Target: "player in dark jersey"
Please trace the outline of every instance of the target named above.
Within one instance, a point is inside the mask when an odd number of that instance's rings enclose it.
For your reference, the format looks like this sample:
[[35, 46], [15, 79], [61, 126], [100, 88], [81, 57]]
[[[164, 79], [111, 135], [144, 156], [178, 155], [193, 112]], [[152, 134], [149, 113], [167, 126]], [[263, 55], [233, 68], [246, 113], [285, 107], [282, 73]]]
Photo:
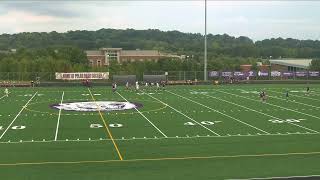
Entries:
[[310, 91], [310, 87], [308, 86], [307, 85], [306, 94], [307, 95], [309, 95]]
[[286, 100], [289, 100], [289, 91], [287, 90], [285, 94], [286, 98]]
[[162, 90], [165, 90], [165, 81], [162, 81]]
[[263, 101], [263, 93], [262, 90], [259, 94], [261, 101]]
[[115, 92], [116, 92], [117, 86], [116, 82], [115, 84], [114, 82], [112, 85], [112, 91]]

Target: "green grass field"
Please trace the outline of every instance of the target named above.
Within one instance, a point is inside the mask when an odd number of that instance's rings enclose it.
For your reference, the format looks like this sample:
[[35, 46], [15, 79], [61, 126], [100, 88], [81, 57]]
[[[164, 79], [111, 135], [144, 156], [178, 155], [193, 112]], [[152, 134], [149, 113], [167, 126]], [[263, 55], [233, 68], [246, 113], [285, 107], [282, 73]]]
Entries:
[[[305, 95], [305, 85], [228, 85], [226, 86], [172, 86], [160, 91], [151, 90], [143, 91], [127, 91], [121, 86], [115, 94], [107, 87], [95, 87], [88, 89], [84, 87], [65, 88], [11, 88], [9, 97], [0, 95], [0, 179], [78, 179], [109, 179], [165, 180], [182, 179], [233, 179], [320, 175], [320, 85], [311, 85], [311, 94]], [[142, 104], [136, 109], [105, 112], [95, 105], [101, 101], [132, 102]], [[94, 106], [91, 112], [68, 111], [51, 108], [53, 104], [90, 101]], [[267, 103], [261, 102], [257, 93], [262, 89], [266, 90], [268, 97]], [[288, 100], [284, 97], [286, 88], [291, 92]]]

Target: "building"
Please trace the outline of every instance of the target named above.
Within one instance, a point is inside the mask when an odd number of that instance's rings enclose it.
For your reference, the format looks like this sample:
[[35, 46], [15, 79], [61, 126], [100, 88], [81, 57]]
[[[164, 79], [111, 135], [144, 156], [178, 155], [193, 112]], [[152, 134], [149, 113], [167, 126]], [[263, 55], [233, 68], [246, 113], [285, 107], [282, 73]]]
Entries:
[[269, 59], [270, 65], [272, 70], [279, 71], [289, 71], [293, 72], [301, 70], [307, 70], [309, 67], [312, 61], [312, 59], [271, 59], [270, 61]]
[[87, 57], [91, 66], [108, 66], [111, 60], [115, 60], [119, 63], [127, 62], [142, 61], [157, 61], [161, 59], [162, 58], [166, 58], [181, 59], [184, 57], [175, 55], [169, 54], [160, 53], [159, 51], [155, 50], [124, 50], [121, 48], [101, 48], [98, 50], [90, 50], [86, 51]]
[[[269, 71], [269, 67], [271, 66], [260, 63], [262, 62], [257, 62], [257, 69], [255, 70], [262, 71]], [[250, 64], [243, 64], [245, 65], [240, 65], [240, 68], [242, 72], [248, 72], [250, 71], [255, 69], [252, 69], [252, 65]]]

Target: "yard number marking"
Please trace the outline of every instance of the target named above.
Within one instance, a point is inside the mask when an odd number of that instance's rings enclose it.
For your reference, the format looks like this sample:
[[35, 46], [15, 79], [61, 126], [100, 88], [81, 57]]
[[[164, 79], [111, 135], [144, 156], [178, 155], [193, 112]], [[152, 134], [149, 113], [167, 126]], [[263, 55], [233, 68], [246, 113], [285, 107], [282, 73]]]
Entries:
[[273, 119], [269, 120], [270, 122], [275, 123], [286, 123], [284, 122], [291, 123], [301, 123], [299, 122], [303, 121], [307, 119], [288, 119], [282, 120], [276, 119]]
[[[207, 125], [214, 125], [216, 123], [222, 122], [220, 121], [213, 121], [215, 122], [209, 121], [203, 121], [199, 123], [202, 123], [200, 124]], [[186, 125], [187, 125], [191, 126], [198, 125], [193, 122], [187, 122], [183, 124]]]
[[[118, 128], [123, 127], [123, 124], [116, 123], [114, 124], [109, 124], [109, 127], [114, 128]], [[104, 127], [100, 124], [92, 124], [91, 123], [90, 128], [101, 128]]]

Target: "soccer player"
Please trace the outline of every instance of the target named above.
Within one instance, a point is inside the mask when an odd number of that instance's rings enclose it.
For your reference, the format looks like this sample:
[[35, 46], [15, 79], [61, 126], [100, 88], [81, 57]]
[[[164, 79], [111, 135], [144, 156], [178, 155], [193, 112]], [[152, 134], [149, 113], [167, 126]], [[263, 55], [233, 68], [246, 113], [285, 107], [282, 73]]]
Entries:
[[259, 94], [261, 100], [263, 103], [263, 93], [262, 90]]
[[310, 87], [308, 86], [307, 85], [306, 94], [307, 95], [309, 95], [310, 91]]
[[115, 84], [114, 82], [112, 86], [112, 91], [115, 92], [116, 92], [117, 86], [116, 82]]
[[156, 84], [157, 90], [160, 90], [160, 86], [158, 82]]
[[129, 90], [129, 82], [126, 82], [126, 90]]
[[285, 94], [286, 98], [287, 101], [289, 98], [289, 91], [287, 90]]
[[145, 85], [145, 90], [148, 90], [148, 82], [146, 82]]
[[6, 97], [8, 97], [9, 93], [9, 92], [8, 88], [5, 88], [4, 92]]
[[139, 88], [139, 84], [137, 80], [136, 82], [136, 89], [138, 92]]
[[165, 83], [166, 82], [162, 81], [162, 90], [165, 90]]
[[31, 81], [31, 87], [34, 87], [34, 81]]

